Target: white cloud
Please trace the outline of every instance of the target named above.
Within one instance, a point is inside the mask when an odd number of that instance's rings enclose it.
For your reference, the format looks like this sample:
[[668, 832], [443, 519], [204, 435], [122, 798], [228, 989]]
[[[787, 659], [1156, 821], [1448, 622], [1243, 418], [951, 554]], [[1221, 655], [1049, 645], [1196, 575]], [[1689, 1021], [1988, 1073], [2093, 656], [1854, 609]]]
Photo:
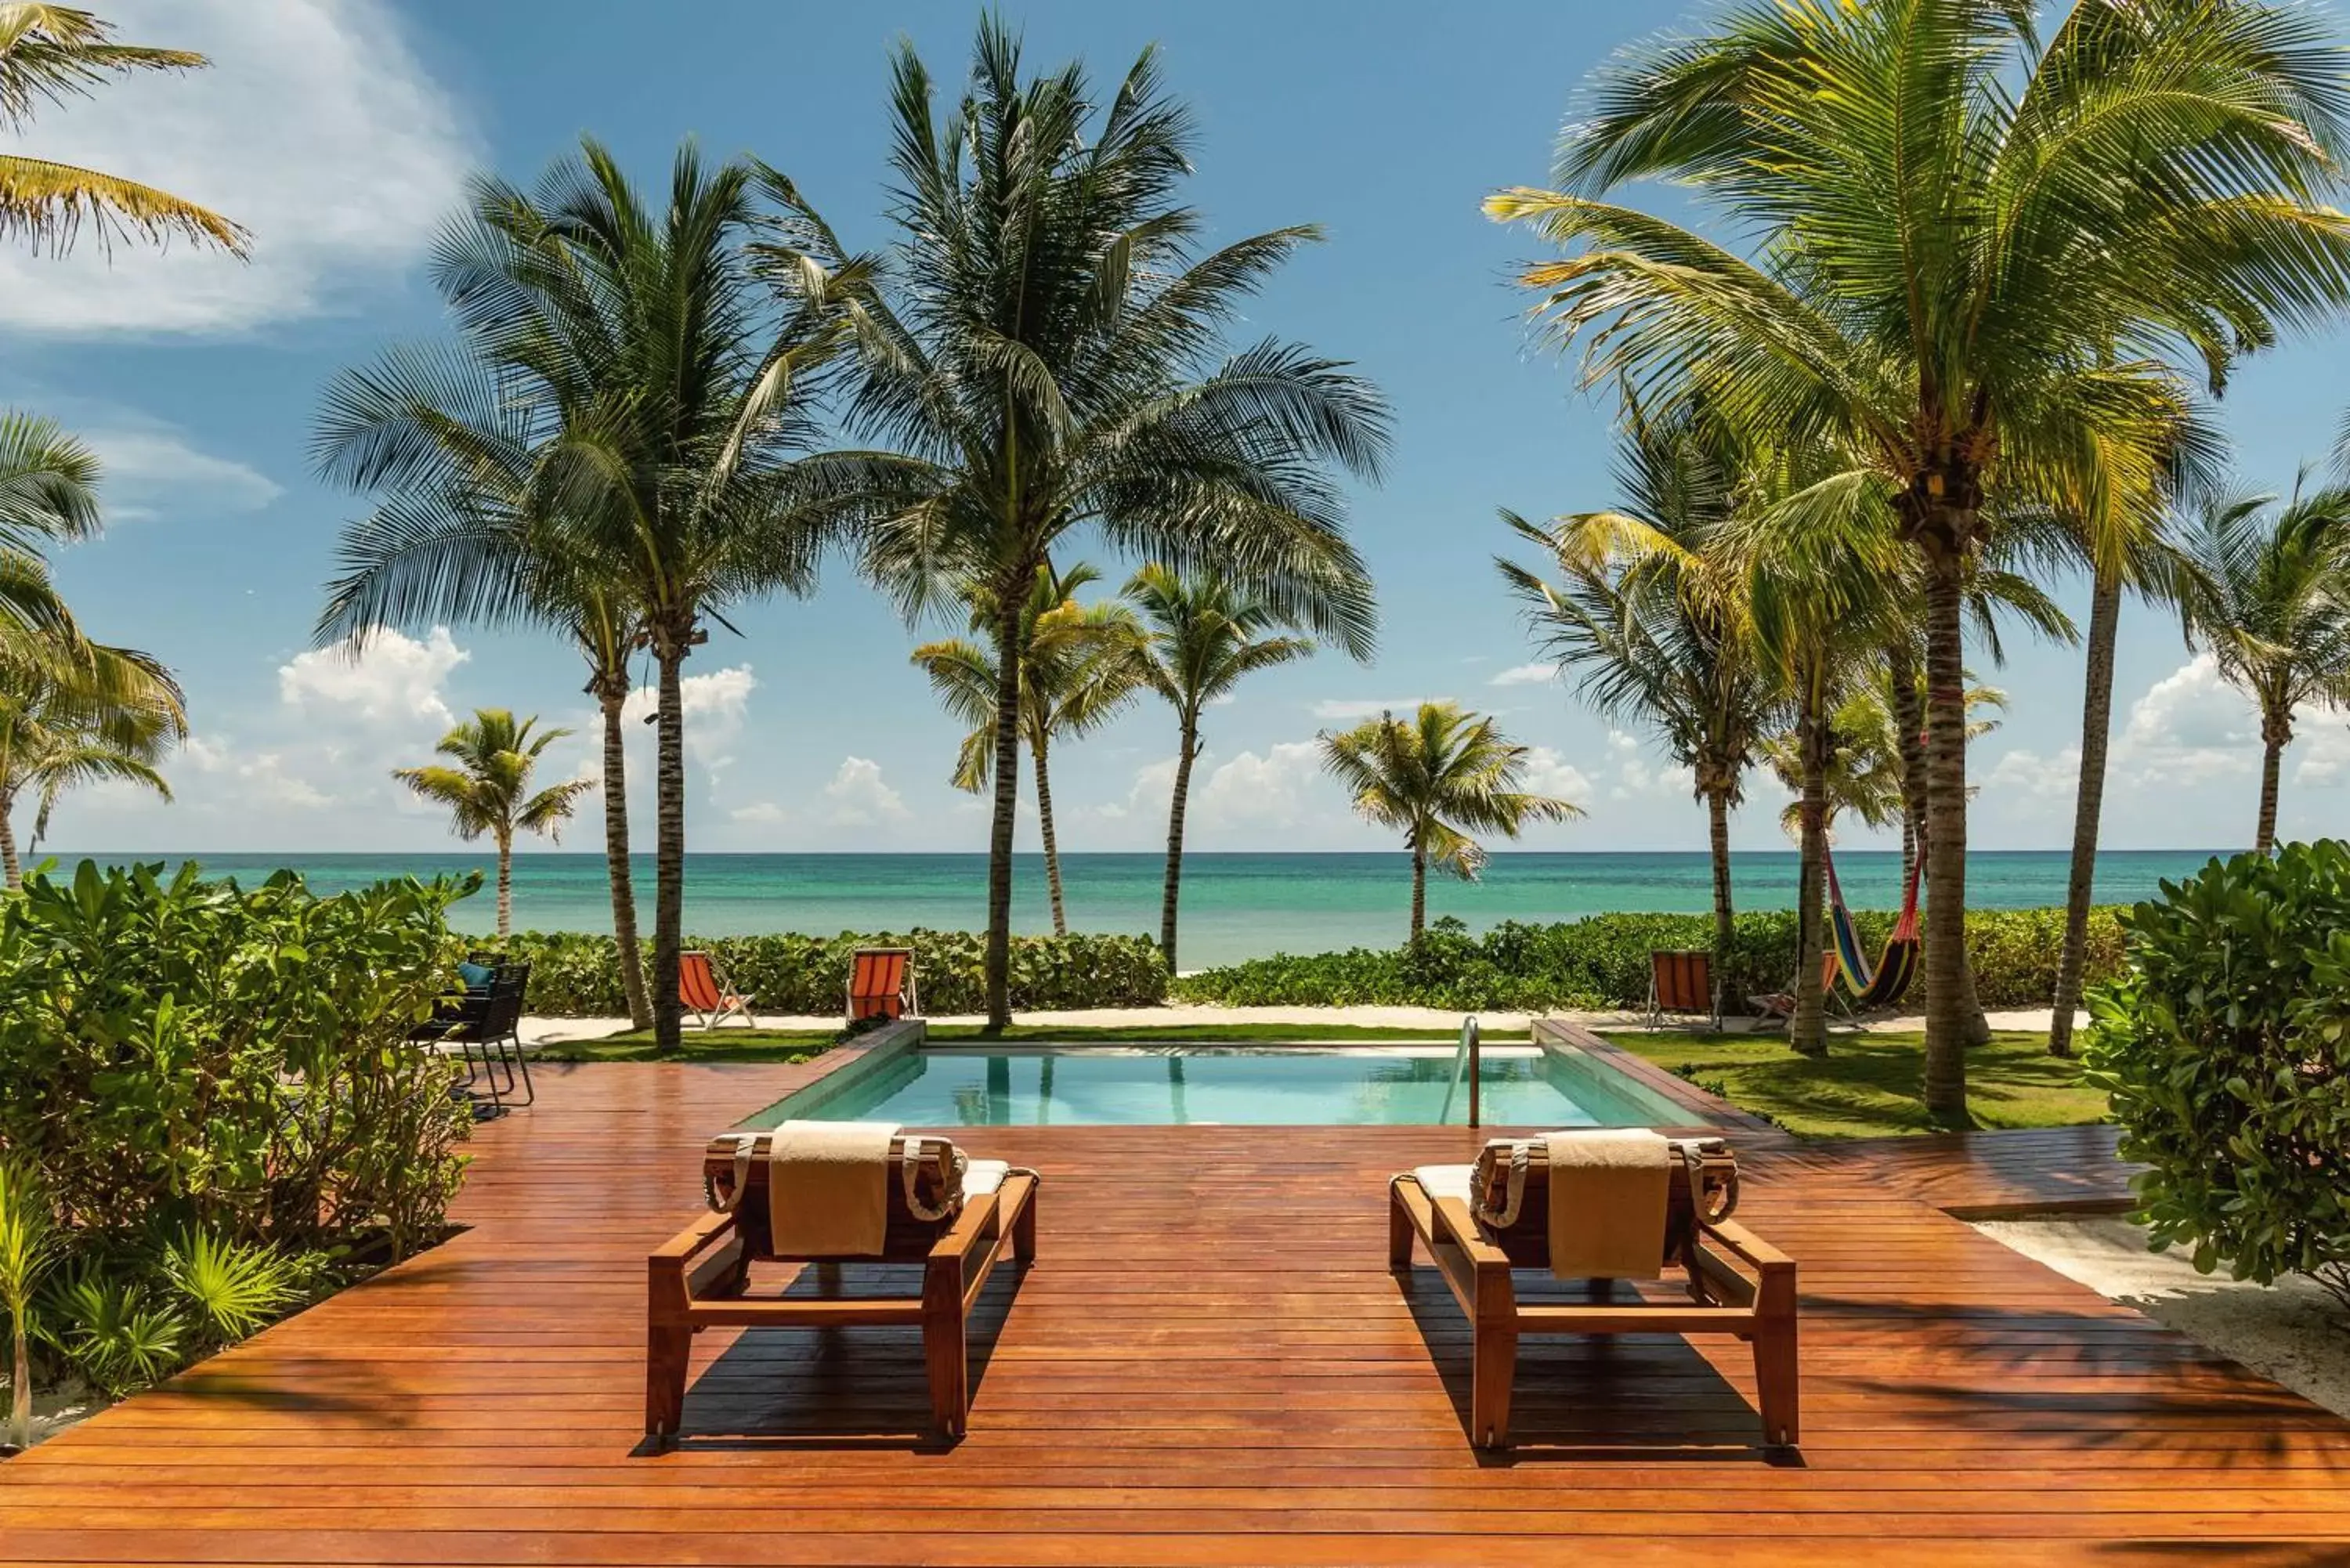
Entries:
[[1560, 666], [1555, 662], [1539, 661], [1519, 665], [1503, 670], [1491, 678], [1489, 684], [1500, 687], [1542, 684], [1553, 681], [1558, 676]]
[[278, 670], [281, 701], [313, 716], [339, 715], [374, 723], [408, 720], [427, 721], [444, 729], [454, 717], [441, 691], [445, 679], [471, 655], [455, 645], [447, 628], [435, 628], [421, 642], [396, 631], [380, 632], [356, 649], [350, 641], [298, 654]]
[[2296, 712], [2294, 752], [2300, 754], [2291, 778], [2297, 786], [2334, 789], [2350, 781], [2350, 727], [2345, 727], [2341, 712], [2304, 710]]
[[1407, 716], [1425, 701], [1447, 700], [1408, 697], [1400, 699], [1356, 701], [1352, 700], [1326, 700], [1315, 703], [1312, 711], [1315, 718], [1329, 722], [1355, 722], [1376, 717], [1386, 711]]
[[[733, 762], [732, 751], [744, 731], [750, 697], [758, 685], [751, 665], [746, 663], [681, 679], [681, 693], [687, 753], [708, 772], [715, 773]], [[632, 726], [629, 734], [649, 733], [640, 722], [656, 711], [658, 693], [654, 687], [639, 687], [632, 691], [623, 705], [623, 722]]]
[[101, 85], [90, 98], [44, 109], [26, 134], [0, 140], [10, 150], [105, 169], [203, 203], [244, 224], [255, 235], [250, 264], [178, 242], [162, 251], [117, 244], [109, 257], [88, 232], [68, 257], [33, 254], [23, 246], [0, 247], [0, 327], [48, 337], [135, 332], [228, 334], [339, 308], [367, 284], [396, 273], [421, 254], [457, 201], [475, 148], [454, 104], [428, 76], [382, 0], [110, 0], [104, 12], [127, 43], [199, 49], [213, 60], [203, 72], [132, 78]]
[[1563, 799], [1578, 805], [1588, 806], [1595, 794], [1594, 784], [1581, 770], [1568, 763], [1560, 753], [1551, 747], [1536, 746], [1529, 748], [1523, 777], [1523, 787], [1530, 792]]
[[1241, 827], [1290, 827], [1305, 820], [1306, 789], [1324, 777], [1317, 742], [1276, 742], [1263, 755], [1245, 751], [1214, 768], [1195, 793], [1187, 813], [1192, 824], [1215, 831]]
[[870, 826], [904, 820], [910, 815], [899, 793], [884, 782], [880, 766], [876, 761], [851, 755], [844, 758], [833, 779], [824, 788], [823, 794], [832, 806], [831, 820], [836, 826]]
[[2225, 682], [2211, 654], [2202, 652], [2155, 683], [2134, 703], [2115, 758], [2136, 782], [2177, 786], [2248, 774], [2257, 766], [2259, 746], [2257, 716], [2250, 701]]
[[331, 805], [335, 798], [304, 777], [289, 772], [282, 757], [277, 753], [264, 753], [234, 767], [242, 794], [248, 803], [274, 807], [312, 810]]
[[1132, 818], [1164, 821], [1170, 810], [1177, 760], [1172, 756], [1138, 767], [1125, 801], [1112, 802], [1093, 808], [1093, 815], [1110, 822], [1120, 822]]
[[2048, 757], [2021, 747], [2002, 754], [1980, 780], [1983, 798], [2002, 803], [2024, 796], [2035, 800], [2069, 800], [2076, 798], [2081, 760], [2080, 747], [2069, 744]]
[[731, 820], [739, 823], [756, 826], [769, 826], [780, 824], [789, 819], [789, 813], [778, 804], [769, 801], [761, 801], [733, 809], [728, 814]]
[[1694, 789], [1694, 770], [1686, 765], [1670, 765], [1655, 763], [1645, 754], [1639, 738], [1620, 731], [1610, 730], [1607, 743], [1608, 756], [1615, 767], [1617, 781], [1609, 792], [1611, 799], [1625, 801], [1657, 795], [1686, 800]]

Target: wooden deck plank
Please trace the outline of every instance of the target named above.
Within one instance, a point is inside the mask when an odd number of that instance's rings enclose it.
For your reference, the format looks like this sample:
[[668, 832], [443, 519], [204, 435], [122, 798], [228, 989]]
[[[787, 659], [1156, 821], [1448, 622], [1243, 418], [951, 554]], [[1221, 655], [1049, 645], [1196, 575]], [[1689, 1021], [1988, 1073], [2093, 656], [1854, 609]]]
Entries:
[[1805, 1438], [1799, 1464], [1762, 1449], [1743, 1347], [1651, 1335], [1529, 1345], [1518, 1382], [1518, 1450], [1496, 1462], [1465, 1442], [1468, 1330], [1430, 1268], [1400, 1282], [1384, 1265], [1386, 1177], [1417, 1163], [1468, 1158], [1482, 1136], [1440, 1128], [1001, 1128], [964, 1132], [968, 1147], [1043, 1171], [1040, 1265], [993, 1283], [977, 1308], [972, 1435], [949, 1449], [918, 1438], [927, 1395], [913, 1331], [712, 1332], [697, 1343], [681, 1450], [640, 1455], [644, 1253], [696, 1210], [702, 1140], [810, 1077], [808, 1068], [611, 1064], [541, 1071], [540, 1105], [481, 1129], [452, 1241], [0, 1467], [0, 1537], [10, 1563], [1483, 1563], [1587, 1537], [1620, 1563], [1708, 1560], [1788, 1563], [2238, 1560], [2282, 1565], [2350, 1561], [2350, 1426], [1984, 1238], [1944, 1211], [2117, 1203], [2126, 1192], [2107, 1128], [1813, 1146], [1744, 1128], [1745, 1220], [1802, 1265]]

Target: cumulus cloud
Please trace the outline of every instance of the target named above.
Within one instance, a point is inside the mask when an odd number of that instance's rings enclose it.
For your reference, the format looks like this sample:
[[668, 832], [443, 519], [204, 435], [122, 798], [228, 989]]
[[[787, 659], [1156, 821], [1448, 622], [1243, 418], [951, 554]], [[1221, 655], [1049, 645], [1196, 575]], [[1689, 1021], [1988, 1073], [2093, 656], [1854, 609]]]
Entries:
[[879, 762], [852, 755], [846, 758], [822, 793], [831, 807], [831, 822], [837, 826], [872, 826], [904, 821], [910, 815], [898, 791], [885, 783]]
[[1324, 779], [1319, 744], [1311, 741], [1274, 743], [1263, 754], [1246, 750], [1212, 769], [1202, 785], [1197, 786], [1187, 814], [1194, 824], [1213, 830], [1291, 827], [1305, 820], [1308, 788]]
[[2259, 750], [2258, 718], [2250, 701], [2222, 680], [2214, 659], [2209, 652], [2198, 655], [2154, 684], [2133, 705], [2115, 755], [2129, 777], [2141, 784], [2193, 784], [2212, 779], [2247, 774], [2256, 768]]
[[470, 654], [456, 646], [447, 628], [435, 628], [421, 641], [396, 631], [385, 631], [359, 645], [349, 641], [297, 654], [277, 671], [282, 701], [310, 715], [344, 717], [371, 723], [421, 720], [445, 728], [454, 717], [442, 692], [442, 682]]
[[213, 57], [211, 68], [182, 76], [146, 76], [107, 84], [91, 98], [45, 110], [27, 134], [0, 140], [10, 150], [108, 170], [201, 202], [244, 224], [255, 235], [251, 263], [176, 243], [165, 250], [118, 244], [109, 255], [88, 233], [68, 256], [35, 255], [21, 246], [0, 248], [0, 328], [54, 337], [120, 333], [231, 334], [334, 310], [421, 255], [459, 196], [476, 149], [454, 103], [429, 77], [383, 0], [112, 0], [104, 12], [130, 43], [198, 49]]
[[1126, 799], [1095, 806], [1092, 814], [1109, 822], [1121, 822], [1130, 819], [1165, 819], [1170, 805], [1177, 761], [1172, 756], [1137, 768]]
[[732, 809], [729, 813], [730, 819], [737, 823], [754, 826], [773, 826], [787, 821], [790, 814], [781, 805], [772, 801], [762, 801]]
[[1384, 712], [1392, 712], [1399, 716], [1412, 713], [1423, 701], [1446, 700], [1408, 697], [1399, 699], [1378, 700], [1326, 700], [1315, 703], [1312, 711], [1315, 717], [1326, 722], [1352, 722], [1377, 717]]
[[[751, 694], [759, 685], [748, 662], [681, 679], [681, 693], [686, 747], [689, 756], [703, 769], [715, 774], [733, 762], [733, 749], [743, 733]], [[649, 733], [641, 722], [656, 711], [659, 692], [653, 687], [638, 687], [625, 699], [622, 712], [624, 722], [633, 726], [629, 734]]]
[[1653, 795], [1668, 795], [1685, 800], [1694, 789], [1694, 771], [1686, 765], [1668, 764], [1653, 761], [1645, 753], [1638, 738], [1620, 731], [1610, 730], [1606, 745], [1606, 756], [1614, 772], [1616, 781], [1608, 793], [1613, 800], [1625, 801]]
[[1501, 671], [1491, 678], [1489, 684], [1499, 687], [1543, 684], [1555, 680], [1561, 668], [1556, 662], [1539, 661], [1515, 666]]
[[1587, 807], [1596, 792], [1591, 779], [1552, 747], [1537, 746], [1529, 748], [1523, 777], [1523, 787], [1530, 792], [1561, 799]]

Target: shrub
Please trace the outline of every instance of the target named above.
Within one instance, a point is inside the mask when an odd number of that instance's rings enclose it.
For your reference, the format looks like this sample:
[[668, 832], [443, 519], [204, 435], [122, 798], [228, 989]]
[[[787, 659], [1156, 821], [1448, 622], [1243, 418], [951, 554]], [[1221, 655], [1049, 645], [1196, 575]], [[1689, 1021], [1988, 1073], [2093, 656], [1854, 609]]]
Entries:
[[[1433, 922], [1419, 947], [1274, 956], [1188, 976], [1172, 988], [1179, 998], [1242, 1005], [1413, 1004], [1461, 1009], [1629, 1008], [1645, 1002], [1652, 950], [1711, 948], [1712, 917], [1702, 914], [1609, 913], [1556, 924], [1503, 923], [1478, 937], [1454, 918]], [[2063, 910], [1970, 910], [1967, 936], [1981, 1002], [1991, 1007], [2043, 1005], [2053, 992]], [[1741, 913], [1726, 972], [1726, 993], [1733, 998], [1785, 988], [1794, 971], [1797, 942], [1793, 910]], [[2114, 909], [2092, 910], [2087, 973], [2099, 980], [2118, 971], [2123, 940]], [[1856, 931], [1873, 957], [1896, 921], [1890, 911], [1854, 911]]]
[[[843, 1012], [853, 950], [860, 946], [910, 947], [923, 1007], [933, 1014], [983, 1012], [983, 935], [917, 929], [908, 933], [824, 938], [788, 933], [687, 940], [687, 947], [710, 950], [733, 986], [754, 997], [758, 1012], [832, 1016]], [[1150, 1005], [1166, 999], [1168, 974], [1156, 941], [1139, 936], [1073, 933], [1065, 937], [1014, 937], [1012, 950], [1011, 1004], [1027, 1010]], [[614, 1016], [625, 1012], [613, 938], [602, 935], [525, 932], [509, 939], [507, 952], [533, 964], [526, 1008], [539, 1016]]]
[[2123, 1129], [2121, 1154], [2147, 1164], [2136, 1188], [2152, 1245], [2187, 1244], [2199, 1272], [2226, 1265], [2234, 1277], [2268, 1283], [2285, 1272], [2312, 1276], [2350, 1307], [2350, 846], [2334, 840], [2218, 861], [2129, 912], [2130, 961], [2124, 976], [2091, 995], [2088, 1080], [2106, 1091]]

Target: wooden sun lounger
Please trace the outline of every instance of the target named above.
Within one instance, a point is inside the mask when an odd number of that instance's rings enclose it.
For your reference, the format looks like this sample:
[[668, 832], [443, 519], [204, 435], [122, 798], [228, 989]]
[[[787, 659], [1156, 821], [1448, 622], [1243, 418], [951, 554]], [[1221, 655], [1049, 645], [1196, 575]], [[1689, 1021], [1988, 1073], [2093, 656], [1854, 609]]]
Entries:
[[[674, 1438], [681, 1422], [692, 1334], [713, 1325], [816, 1329], [855, 1325], [909, 1325], [922, 1331], [933, 1424], [941, 1437], [962, 1436], [969, 1406], [968, 1315], [1008, 1241], [1014, 1260], [1024, 1266], [1035, 1259], [1035, 1174], [1013, 1169], [993, 1191], [967, 1194], [958, 1212], [935, 1221], [919, 1218], [907, 1204], [903, 1183], [904, 1141], [893, 1145], [889, 1179], [889, 1212], [885, 1251], [878, 1258], [812, 1258], [777, 1255], [772, 1249], [767, 1189], [767, 1135], [760, 1134], [748, 1161], [743, 1189], [736, 1202], [737, 1139], [731, 1135], [712, 1139], [705, 1155], [704, 1177], [712, 1202], [728, 1207], [704, 1215], [650, 1255], [646, 1432], [659, 1443]], [[920, 1294], [881, 1297], [748, 1298], [749, 1266], [754, 1262], [920, 1263]], [[925, 1208], [938, 1208], [947, 1190], [954, 1147], [942, 1137], [921, 1137], [915, 1196]]]
[[[1521, 1335], [1534, 1334], [1729, 1334], [1752, 1344], [1764, 1439], [1773, 1446], [1799, 1441], [1795, 1263], [1726, 1217], [1736, 1199], [1736, 1163], [1718, 1139], [1705, 1139], [1694, 1163], [1674, 1163], [1663, 1259], [1683, 1271], [1690, 1301], [1520, 1305], [1511, 1274], [1513, 1268], [1548, 1269], [1548, 1165], [1537, 1143], [1516, 1220], [1499, 1233], [1480, 1222], [1468, 1200], [1453, 1193], [1431, 1194], [1409, 1172], [1391, 1183], [1389, 1262], [1398, 1271], [1410, 1268], [1415, 1236], [1428, 1251], [1472, 1325], [1471, 1438], [1482, 1448], [1507, 1447], [1517, 1347]], [[1497, 1194], [1493, 1183], [1506, 1179], [1510, 1143], [1489, 1144], [1471, 1173], [1470, 1193]]]
[[846, 1014], [849, 1025], [872, 1017], [893, 1019], [920, 1012], [912, 966], [912, 950], [905, 948], [867, 948], [855, 950], [847, 992]]

